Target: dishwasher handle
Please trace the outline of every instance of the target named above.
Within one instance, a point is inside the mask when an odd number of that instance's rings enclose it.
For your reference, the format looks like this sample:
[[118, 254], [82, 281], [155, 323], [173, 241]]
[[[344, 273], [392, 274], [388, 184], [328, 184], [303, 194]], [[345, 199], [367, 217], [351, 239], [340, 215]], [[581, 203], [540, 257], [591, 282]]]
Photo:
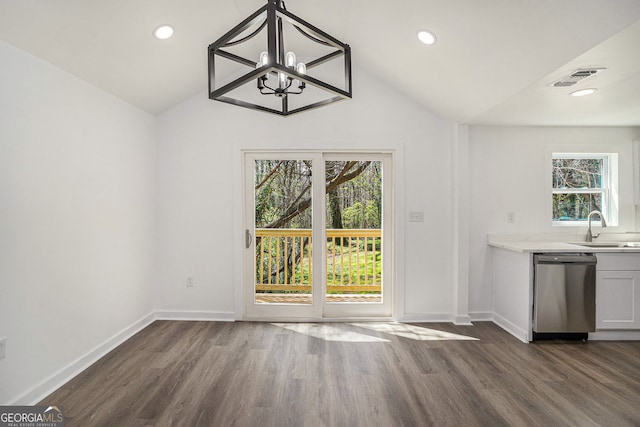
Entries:
[[534, 264], [594, 264], [594, 266], [597, 262], [596, 256], [592, 255], [568, 254], [544, 254], [540, 255], [534, 255]]

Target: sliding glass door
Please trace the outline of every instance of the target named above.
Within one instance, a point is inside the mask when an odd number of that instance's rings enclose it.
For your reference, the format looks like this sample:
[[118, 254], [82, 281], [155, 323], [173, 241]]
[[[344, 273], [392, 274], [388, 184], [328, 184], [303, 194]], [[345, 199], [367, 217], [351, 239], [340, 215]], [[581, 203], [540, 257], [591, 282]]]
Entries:
[[392, 317], [392, 241], [391, 156], [387, 154], [357, 154], [308, 152], [245, 153], [245, 213], [244, 290], [245, 319], [309, 320], [327, 318]]

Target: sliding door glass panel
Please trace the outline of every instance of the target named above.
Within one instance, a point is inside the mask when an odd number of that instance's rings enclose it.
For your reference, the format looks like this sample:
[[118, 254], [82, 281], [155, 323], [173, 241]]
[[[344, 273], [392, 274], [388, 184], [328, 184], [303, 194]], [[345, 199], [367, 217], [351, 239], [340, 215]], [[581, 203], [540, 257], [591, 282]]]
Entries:
[[382, 161], [329, 160], [325, 162], [326, 186], [325, 214], [326, 236], [325, 252], [326, 280], [325, 303], [382, 303], [383, 256], [382, 249], [383, 200], [382, 193]]
[[312, 162], [308, 160], [254, 160], [255, 249], [255, 275], [254, 304], [312, 304], [312, 279], [313, 275], [312, 256]]

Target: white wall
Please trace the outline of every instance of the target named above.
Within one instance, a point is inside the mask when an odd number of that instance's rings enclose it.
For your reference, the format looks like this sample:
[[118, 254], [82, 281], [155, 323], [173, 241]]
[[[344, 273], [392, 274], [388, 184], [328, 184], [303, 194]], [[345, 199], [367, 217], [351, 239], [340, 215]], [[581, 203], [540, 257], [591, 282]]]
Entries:
[[[397, 211], [401, 213], [398, 229], [407, 231], [399, 237], [404, 254], [400, 262], [404, 267], [398, 274], [404, 302], [398, 317], [419, 318], [450, 316], [452, 312], [452, 238], [450, 157], [453, 125], [438, 118], [359, 69], [354, 71], [354, 99], [285, 118], [210, 101], [204, 92], [161, 115], [158, 120], [159, 194], [159, 290], [159, 308], [161, 312], [196, 312], [195, 317], [228, 318], [237, 313], [235, 302], [241, 255], [242, 230], [240, 150], [244, 148], [317, 149], [349, 149], [386, 148], [397, 149], [400, 181], [397, 186]], [[407, 211], [425, 211], [427, 221], [423, 223], [406, 223]], [[196, 287], [186, 288], [187, 275], [195, 276]]]
[[[550, 151], [564, 151], [571, 152], [579, 148], [590, 147], [595, 152], [619, 152], [619, 182], [620, 208], [619, 227], [607, 230], [629, 231], [637, 228], [633, 203], [633, 173], [632, 142], [640, 133], [639, 128], [571, 127], [494, 127], [472, 126], [469, 132], [470, 180], [470, 240], [469, 245], [470, 309], [472, 313], [492, 312], [493, 285], [491, 252], [487, 248], [487, 234], [535, 234], [586, 233], [586, 227], [552, 227], [550, 219], [550, 181], [546, 175], [550, 169], [546, 164]], [[507, 212], [515, 212], [515, 223], [507, 223]]]
[[46, 380], [59, 381], [65, 367], [152, 312], [152, 286], [155, 270], [155, 118], [63, 71], [6, 44], [0, 42], [0, 202], [0, 337], [7, 337], [6, 359], [0, 361], [0, 404], [30, 403], [50, 386]]

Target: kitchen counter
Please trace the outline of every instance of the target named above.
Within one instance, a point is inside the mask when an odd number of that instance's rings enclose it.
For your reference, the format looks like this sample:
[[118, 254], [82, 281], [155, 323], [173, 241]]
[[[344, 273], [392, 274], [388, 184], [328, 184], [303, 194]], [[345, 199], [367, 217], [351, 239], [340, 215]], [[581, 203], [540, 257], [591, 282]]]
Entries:
[[[568, 234], [508, 235], [488, 235], [488, 245], [492, 248], [491, 261], [493, 269], [494, 303], [493, 321], [514, 336], [524, 342], [529, 342], [533, 339], [532, 330], [532, 319], [534, 268], [533, 258], [535, 253], [585, 253], [596, 254], [598, 258], [596, 287], [596, 332], [589, 332], [589, 339], [640, 339], [640, 233], [603, 234], [600, 238], [591, 243], [595, 247], [585, 246], [584, 234]], [[626, 244], [632, 245], [636, 247], [619, 247]], [[609, 247], [600, 247], [596, 245], [612, 245]]]
[[[584, 246], [579, 242], [572, 243], [555, 241], [528, 240], [524, 239], [520, 240], [512, 240], [503, 236], [493, 236], [489, 235], [488, 240], [489, 246], [505, 249], [516, 252], [525, 253], [574, 253], [578, 252], [583, 253], [617, 253], [640, 252], [640, 246], [636, 247], [614, 247]], [[621, 244], [625, 242], [592, 242], [596, 245]]]

